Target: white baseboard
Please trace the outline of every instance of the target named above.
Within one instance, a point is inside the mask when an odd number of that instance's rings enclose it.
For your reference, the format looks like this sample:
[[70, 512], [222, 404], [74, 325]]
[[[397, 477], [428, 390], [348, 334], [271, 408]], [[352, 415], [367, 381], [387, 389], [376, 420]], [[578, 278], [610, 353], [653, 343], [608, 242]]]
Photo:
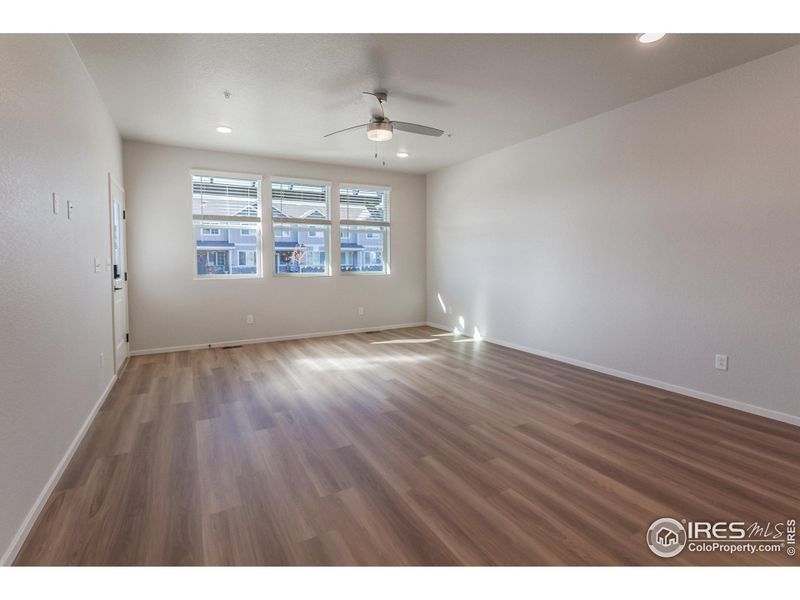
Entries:
[[378, 331], [423, 326], [426, 322], [414, 322], [410, 323], [387, 325], [340, 330], [295, 334], [289, 335], [247, 339], [188, 345], [135, 350], [130, 352], [131, 356], [166, 353], [212, 348], [263, 343], [319, 337], [323, 337], [372, 331]]
[[[489, 337], [481, 338], [495, 344], [546, 358], [635, 382], [701, 400], [794, 425], [800, 427], [800, 416], [789, 414], [739, 401], [634, 374], [559, 355], [534, 348]], [[428, 321], [428, 326], [447, 331], [452, 331], [452, 327]]]
[[34, 524], [75, 452], [83, 439], [96, 415], [119, 377], [115, 374], [85, 420], [77, 434], [28, 513], [9, 546], [0, 560], [0, 566], [8, 566], [12, 564]]

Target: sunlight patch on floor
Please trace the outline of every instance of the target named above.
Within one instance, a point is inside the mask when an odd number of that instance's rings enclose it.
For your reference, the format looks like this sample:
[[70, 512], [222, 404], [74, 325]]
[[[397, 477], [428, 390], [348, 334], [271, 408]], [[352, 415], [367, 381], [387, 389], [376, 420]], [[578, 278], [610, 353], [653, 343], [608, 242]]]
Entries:
[[434, 339], [426, 338], [428, 339], [418, 338], [412, 338], [408, 339], [389, 340], [370, 342], [372, 345], [391, 344], [421, 344], [435, 342], [439, 341], [438, 339]]
[[291, 362], [299, 367], [315, 371], [350, 370], [360, 370], [373, 368], [385, 365], [415, 363], [432, 360], [429, 356], [418, 355], [416, 356], [388, 356], [366, 357], [330, 357], [308, 358], [295, 359]]

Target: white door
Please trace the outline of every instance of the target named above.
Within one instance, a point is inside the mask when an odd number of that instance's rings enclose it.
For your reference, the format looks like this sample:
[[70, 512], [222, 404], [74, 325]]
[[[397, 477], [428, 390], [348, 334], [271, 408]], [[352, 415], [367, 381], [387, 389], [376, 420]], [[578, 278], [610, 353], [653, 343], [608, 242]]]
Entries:
[[115, 372], [119, 372], [129, 353], [128, 308], [126, 246], [125, 209], [125, 190], [109, 175], [109, 189], [110, 201], [113, 292], [113, 323]]

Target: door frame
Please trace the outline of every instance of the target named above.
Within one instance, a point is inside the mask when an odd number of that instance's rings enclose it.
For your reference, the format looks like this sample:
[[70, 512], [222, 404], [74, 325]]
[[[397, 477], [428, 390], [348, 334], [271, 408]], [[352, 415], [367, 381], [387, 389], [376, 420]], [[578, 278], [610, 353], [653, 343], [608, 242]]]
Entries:
[[[114, 372], [118, 375], [123, 369], [130, 355], [130, 349], [124, 363], [117, 368], [117, 334], [115, 296], [113, 264], [114, 266], [114, 221], [113, 192], [115, 188], [125, 196], [125, 188], [108, 172], [108, 179], [109, 234], [110, 282], [112, 328], [112, 357]], [[124, 274], [127, 270], [127, 254], [126, 250], [127, 242], [127, 232], [125, 231], [121, 236], [121, 255], [123, 258]], [[125, 218], [123, 213], [120, 226], [124, 227]], [[129, 327], [129, 314], [126, 314], [126, 327]], [[125, 281], [125, 293], [128, 294], [127, 285], [127, 281]], [[129, 299], [125, 304], [127, 313]]]

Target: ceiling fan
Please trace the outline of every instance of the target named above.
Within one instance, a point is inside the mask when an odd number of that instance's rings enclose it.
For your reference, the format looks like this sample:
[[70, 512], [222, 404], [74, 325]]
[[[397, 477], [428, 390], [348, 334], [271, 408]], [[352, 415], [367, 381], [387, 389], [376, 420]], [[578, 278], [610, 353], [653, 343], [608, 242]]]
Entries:
[[363, 92], [361, 93], [373, 96], [378, 100], [380, 113], [373, 114], [372, 118], [369, 123], [353, 126], [327, 134], [322, 137], [328, 137], [348, 131], [366, 128], [368, 138], [372, 141], [378, 142], [392, 140], [394, 129], [401, 131], [423, 135], [438, 137], [442, 135], [445, 131], [439, 129], [413, 123], [389, 120], [385, 115], [384, 106], [388, 98], [388, 93], [384, 91], [378, 91], [376, 92]]

